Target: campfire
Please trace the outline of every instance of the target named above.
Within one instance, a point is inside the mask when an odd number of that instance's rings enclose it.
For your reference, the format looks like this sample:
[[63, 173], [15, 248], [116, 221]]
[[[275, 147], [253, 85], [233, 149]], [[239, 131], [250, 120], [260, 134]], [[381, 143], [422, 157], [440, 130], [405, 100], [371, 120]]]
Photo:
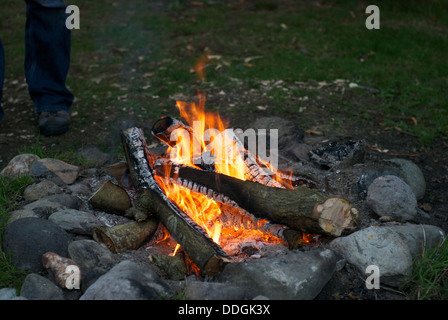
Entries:
[[213, 275], [221, 272], [225, 265], [234, 261], [241, 261], [241, 256], [255, 256], [259, 249], [266, 246], [279, 245], [294, 249], [321, 235], [335, 237], [351, 232], [357, 228], [358, 212], [347, 200], [326, 194], [317, 189], [313, 181], [305, 177], [299, 177], [277, 170], [274, 163], [275, 151], [271, 150], [269, 158], [265, 149], [255, 153], [250, 145], [257, 136], [248, 134], [248, 147], [238, 136], [232, 128], [228, 128], [218, 115], [205, 111], [205, 96], [200, 93], [198, 102], [189, 103], [178, 101], [180, 120], [164, 116], [154, 124], [150, 133], [168, 145], [168, 150], [161, 156], [154, 153], [147, 147], [144, 131], [135, 127], [122, 131], [122, 141], [131, 178], [136, 194], [133, 206], [126, 213], [140, 223], [154, 217], [161, 222], [177, 244], [175, 252], [180, 246], [203, 275]]

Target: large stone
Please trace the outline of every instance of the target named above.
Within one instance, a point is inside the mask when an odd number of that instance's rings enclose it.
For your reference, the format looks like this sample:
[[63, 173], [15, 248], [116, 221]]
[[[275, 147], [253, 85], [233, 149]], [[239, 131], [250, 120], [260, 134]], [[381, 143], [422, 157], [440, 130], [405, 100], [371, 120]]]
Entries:
[[50, 221], [44, 219], [31, 217], [15, 220], [6, 227], [3, 237], [3, 251], [11, 253], [11, 260], [18, 269], [36, 272], [45, 271], [42, 262], [42, 255], [47, 252], [51, 251], [63, 256], [67, 256], [70, 237], [64, 230]]
[[107, 269], [109, 269], [116, 263], [113, 255], [109, 249], [105, 245], [101, 245], [93, 240], [84, 239], [71, 242], [68, 247], [69, 256], [73, 259], [83, 272], [86, 272], [97, 267], [101, 267]]
[[0, 300], [10, 300], [16, 297], [17, 297], [16, 289], [14, 288], [4, 288], [0, 289]]
[[409, 160], [396, 158], [397, 159], [393, 159], [387, 160], [399, 166], [404, 175], [404, 179], [411, 188], [415, 194], [417, 201], [423, 198], [425, 194], [426, 188], [426, 182], [423, 174], [420, 168], [413, 162]]
[[397, 220], [413, 220], [417, 214], [417, 201], [414, 193], [410, 187], [403, 180], [396, 176], [390, 175], [379, 177], [372, 182], [368, 189], [366, 202], [367, 206], [380, 216], [389, 216]]
[[31, 165], [36, 161], [40, 159], [37, 155], [31, 154], [21, 154], [14, 157], [8, 164], [0, 173], [0, 175], [7, 176], [12, 177], [10, 178], [15, 178], [28, 175], [30, 172]]
[[278, 145], [279, 149], [284, 149], [289, 147], [297, 143], [303, 143], [303, 140], [305, 132], [294, 124], [292, 121], [278, 117], [263, 117], [256, 120], [250, 124], [249, 129], [254, 129], [257, 134], [262, 137], [260, 129], [265, 129], [266, 131], [267, 143], [269, 143], [271, 130], [275, 130], [278, 138]]
[[80, 300], [157, 300], [169, 298], [173, 293], [171, 288], [152, 270], [129, 260], [125, 260], [115, 266], [90, 286], [80, 298]]
[[409, 248], [399, 235], [388, 228], [373, 226], [353, 233], [347, 236], [334, 239], [329, 245], [339, 253], [351, 264], [355, 266], [360, 274], [366, 276], [366, 268], [371, 265], [378, 266], [380, 273], [380, 282], [395, 286], [399, 286], [412, 271], [413, 258]]
[[16, 220], [23, 218], [30, 217], [39, 218], [39, 216], [31, 210], [25, 209], [21, 209], [13, 211], [10, 214], [10, 216], [6, 224], [7, 225], [11, 223]]
[[22, 210], [31, 210], [36, 214], [41, 217], [47, 217], [53, 213], [62, 209], [74, 209], [78, 210], [82, 207], [83, 203], [79, 197], [67, 194], [61, 193], [63, 194], [58, 194], [47, 196], [36, 201], [30, 203], [22, 207]]
[[53, 182], [48, 180], [43, 180], [43, 181], [36, 183], [33, 184], [29, 186], [24, 190], [24, 194], [23, 195], [25, 200], [30, 201], [35, 201], [44, 197], [51, 195], [58, 194], [62, 193], [62, 189], [57, 185]]
[[77, 155], [82, 158], [86, 160], [88, 164], [93, 166], [100, 167], [105, 165], [111, 162], [112, 158], [110, 154], [102, 152], [97, 145], [88, 144], [78, 150]]
[[73, 209], [64, 209], [54, 213], [50, 215], [48, 219], [68, 232], [84, 235], [92, 235], [93, 229], [103, 225], [93, 214], [86, 212]]
[[68, 164], [63, 161], [56, 159], [49, 158], [45, 158], [37, 161], [32, 164], [30, 172], [31, 176], [38, 179], [47, 179], [52, 181], [60, 185], [69, 185], [75, 182], [78, 176], [80, 169], [78, 166]]
[[287, 255], [282, 255], [239, 263], [232, 263], [227, 265], [219, 277], [219, 281], [229, 283], [244, 288], [246, 297], [252, 299], [260, 295], [264, 296], [270, 299], [289, 300], [310, 300], [315, 298], [332, 276], [335, 270], [338, 257], [330, 250], [322, 250], [318, 249], [305, 252], [297, 251], [290, 251]]
[[63, 291], [58, 286], [48, 279], [40, 275], [34, 273], [30, 273], [25, 279], [21, 289], [20, 295], [25, 298], [29, 300], [63, 300], [64, 298]]
[[188, 300], [243, 300], [246, 298], [245, 295], [244, 288], [234, 285], [226, 283], [213, 282], [197, 281], [188, 281], [186, 285], [185, 291], [185, 295]]
[[436, 226], [432, 225], [422, 224], [418, 224], [405, 223], [407, 224], [393, 225], [389, 225], [384, 227], [397, 233], [407, 245], [413, 258], [416, 259], [422, 256], [423, 251], [433, 249], [435, 248], [445, 239], [446, 235], [444, 231], [440, 228]]

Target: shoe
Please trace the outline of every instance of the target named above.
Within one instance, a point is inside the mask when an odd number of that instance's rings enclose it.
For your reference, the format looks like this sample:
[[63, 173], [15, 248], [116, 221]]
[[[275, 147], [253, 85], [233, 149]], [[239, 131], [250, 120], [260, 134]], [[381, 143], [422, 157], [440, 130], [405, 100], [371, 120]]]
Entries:
[[39, 115], [38, 127], [41, 134], [45, 136], [61, 135], [69, 130], [70, 126], [70, 116], [68, 112], [60, 110], [61, 111], [47, 112], [41, 112]]

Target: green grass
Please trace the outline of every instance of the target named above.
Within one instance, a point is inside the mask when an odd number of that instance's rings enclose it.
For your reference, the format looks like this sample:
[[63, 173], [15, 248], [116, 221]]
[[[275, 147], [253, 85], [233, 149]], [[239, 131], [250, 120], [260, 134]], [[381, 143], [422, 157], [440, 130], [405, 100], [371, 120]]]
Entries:
[[448, 299], [448, 247], [446, 239], [435, 249], [423, 251], [421, 258], [415, 261], [412, 274], [407, 281], [403, 284], [402, 289], [411, 299], [424, 300], [444, 300]]
[[[26, 186], [27, 186], [34, 180], [30, 177], [26, 176], [14, 179], [4, 176], [0, 176], [0, 243], [2, 243], [2, 238], [6, 222], [8, 220], [10, 211], [14, 208], [15, 203], [21, 196]], [[12, 287], [19, 291], [24, 279], [28, 273], [27, 272], [16, 269], [12, 263], [9, 252], [0, 251], [0, 288], [5, 287]]]
[[[448, 1], [415, 2], [395, 1], [382, 1], [378, 3], [381, 13], [381, 30], [369, 30], [365, 28], [365, 7], [354, 1], [330, 1], [320, 7], [309, 5], [295, 5], [289, 1], [290, 11], [270, 1], [254, 1], [255, 5], [250, 11], [224, 5], [207, 5], [179, 10], [175, 26], [171, 26], [178, 42], [198, 49], [206, 45], [212, 54], [220, 55], [231, 64], [216, 71], [212, 68], [208, 69], [207, 80], [222, 83], [232, 77], [250, 81], [254, 79], [281, 79], [288, 82], [313, 80], [322, 81], [333, 81], [340, 78], [379, 90], [380, 105], [364, 106], [385, 115], [386, 120], [406, 131], [418, 135], [422, 143], [429, 144], [437, 137], [448, 135], [448, 60], [445, 55], [448, 50]], [[260, 55], [249, 68], [244, 62], [244, 58]], [[281, 104], [282, 95], [277, 93], [274, 97]], [[411, 121], [412, 117], [417, 120], [417, 125]], [[353, 110], [362, 114], [364, 110]]]
[[[283, 80], [289, 87], [296, 81], [332, 81], [342, 79], [377, 90], [371, 104], [363, 106], [344, 105], [345, 110], [351, 109], [352, 121], [366, 120], [365, 115], [379, 114], [390, 127], [394, 126], [417, 136], [423, 144], [430, 145], [436, 138], [448, 136], [448, 60], [445, 55], [448, 50], [448, 2], [444, 0], [421, 1], [376, 1], [380, 11], [380, 30], [367, 30], [365, 26], [367, 3], [356, 1], [327, 1], [319, 5], [305, 1], [246, 1], [242, 4], [224, 1], [198, 1], [202, 6], [185, 0], [172, 1], [162, 7], [154, 1], [107, 1], [95, 2], [79, 0], [74, 3], [79, 6], [81, 14], [81, 30], [72, 30], [72, 60], [68, 81], [77, 98], [75, 109], [78, 113], [75, 130], [87, 127], [99, 118], [113, 125], [114, 119], [138, 115], [144, 119], [153, 119], [174, 111], [174, 106], [168, 97], [175, 93], [190, 94], [198, 79], [191, 69], [201, 56], [207, 53], [221, 57], [217, 60], [211, 60], [206, 70], [206, 80], [217, 88], [235, 86], [230, 79], [241, 79], [250, 87], [256, 87], [260, 80]], [[23, 10], [7, 1], [1, 18], [6, 29], [3, 39], [6, 48], [7, 76], [23, 77]], [[280, 116], [295, 112], [293, 106], [284, 103], [285, 97], [281, 91], [272, 93], [272, 103]], [[252, 106], [240, 106], [238, 112], [251, 111]], [[362, 96], [366, 93], [356, 88], [351, 90]], [[332, 118], [346, 116], [333, 111]], [[344, 103], [335, 98], [334, 105]]]

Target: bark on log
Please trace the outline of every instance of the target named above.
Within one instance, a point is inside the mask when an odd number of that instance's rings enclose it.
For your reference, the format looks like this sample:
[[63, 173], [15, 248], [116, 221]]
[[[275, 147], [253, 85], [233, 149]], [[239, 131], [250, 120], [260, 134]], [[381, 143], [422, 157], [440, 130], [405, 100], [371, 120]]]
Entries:
[[254, 182], [241, 180], [214, 172], [210, 172], [180, 165], [172, 165], [168, 172], [170, 176], [166, 176], [167, 168], [163, 166], [154, 166], [154, 174], [167, 178], [171, 178], [173, 182], [189, 188], [193, 191], [206, 195], [217, 201], [231, 205], [237, 205], [259, 218], [267, 219], [275, 223], [282, 224], [305, 233], [310, 233], [333, 236], [338, 236], [352, 232], [358, 228], [359, 222], [359, 212], [345, 199], [331, 196], [316, 189], [311, 189], [300, 186], [293, 190], [270, 187]]
[[109, 213], [120, 215], [124, 215], [126, 211], [131, 207], [131, 201], [128, 195], [124, 189], [110, 181], [106, 181], [90, 198], [88, 201], [94, 207], [100, 209]]
[[205, 232], [201, 227], [197, 225], [194, 221], [166, 196], [152, 175], [152, 171], [148, 159], [152, 159], [148, 151], [142, 130], [138, 128], [130, 128], [121, 132], [121, 137], [133, 183], [137, 191], [137, 196], [133, 209], [129, 212], [138, 220], [143, 220], [148, 216], [153, 214], [159, 218], [174, 239], [181, 245], [183, 249], [197, 266], [203, 274], [212, 275], [219, 273], [231, 260], [221, 247], [216, 244]]
[[141, 222], [136, 222], [136, 221], [111, 227], [107, 227], [103, 226], [94, 228], [92, 237], [99, 243], [104, 243], [113, 253], [120, 253], [129, 250], [136, 250], [155, 233], [159, 222], [155, 219], [148, 219]]

